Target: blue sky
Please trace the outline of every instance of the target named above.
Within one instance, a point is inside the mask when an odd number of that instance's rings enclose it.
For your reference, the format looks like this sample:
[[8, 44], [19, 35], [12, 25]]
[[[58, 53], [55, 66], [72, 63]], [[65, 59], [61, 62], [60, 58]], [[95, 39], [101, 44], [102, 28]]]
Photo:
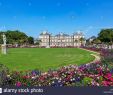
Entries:
[[24, 32], [28, 34], [26, 35], [32, 36], [36, 38], [43, 30], [47, 30], [54, 35], [60, 32], [71, 34], [76, 31], [80, 30], [84, 33], [87, 38], [93, 35], [97, 35], [102, 28], [112, 28], [113, 26], [113, 0], [0, 0], [0, 30], [19, 30]]

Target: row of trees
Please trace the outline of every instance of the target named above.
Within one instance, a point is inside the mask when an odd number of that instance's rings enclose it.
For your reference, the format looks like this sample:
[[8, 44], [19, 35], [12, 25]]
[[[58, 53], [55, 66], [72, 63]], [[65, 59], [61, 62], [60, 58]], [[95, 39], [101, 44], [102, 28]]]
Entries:
[[93, 37], [95, 36], [91, 37], [92, 39], [93, 40], [89, 41], [90, 39], [87, 40], [87, 43], [94, 44], [103, 44], [112, 45], [113, 43], [113, 29], [102, 29], [98, 35], [97, 37]]
[[0, 44], [4, 43], [3, 42], [2, 35], [4, 32], [7, 38], [7, 44], [17, 44], [21, 45], [26, 44], [34, 44], [34, 38], [30, 36], [28, 36], [24, 33], [17, 30], [12, 31], [10, 30], [6, 31], [0, 31]]

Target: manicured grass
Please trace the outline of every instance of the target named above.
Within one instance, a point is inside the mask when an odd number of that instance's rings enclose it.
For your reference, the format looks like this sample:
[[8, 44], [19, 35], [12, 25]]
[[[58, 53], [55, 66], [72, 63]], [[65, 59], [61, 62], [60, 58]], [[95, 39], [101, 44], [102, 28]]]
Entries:
[[8, 54], [6, 55], [2, 55], [0, 52], [0, 63], [4, 64], [8, 67], [9, 67], [10, 70], [19, 70], [17, 71], [24, 70], [29, 70], [38, 69], [44, 71], [46, 71], [51, 68], [54, 69], [58, 69], [56, 68], [71, 64], [78, 64], [78, 65], [87, 63], [95, 59], [94, 58], [94, 57], [89, 54], [93, 54], [92, 53], [78, 48], [10, 48], [12, 49], [8, 49]]

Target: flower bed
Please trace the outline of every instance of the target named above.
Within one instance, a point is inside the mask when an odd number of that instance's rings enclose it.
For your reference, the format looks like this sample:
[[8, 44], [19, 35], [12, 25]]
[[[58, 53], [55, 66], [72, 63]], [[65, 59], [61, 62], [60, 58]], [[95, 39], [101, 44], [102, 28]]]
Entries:
[[88, 64], [80, 66], [73, 65], [67, 66], [65, 66], [55, 71], [54, 70], [52, 71], [53, 70], [44, 73], [40, 73], [40, 72], [36, 70], [32, 71], [22, 72], [13, 72], [9, 74], [11, 75], [7, 75], [7, 77], [4, 85], [8, 85], [25, 86], [113, 86], [113, 78], [112, 73], [109, 69], [104, 66], [99, 62], [96, 63]]
[[106, 49], [101, 48], [89, 47], [81, 47], [81, 48], [93, 51], [98, 52], [102, 53], [100, 52]]

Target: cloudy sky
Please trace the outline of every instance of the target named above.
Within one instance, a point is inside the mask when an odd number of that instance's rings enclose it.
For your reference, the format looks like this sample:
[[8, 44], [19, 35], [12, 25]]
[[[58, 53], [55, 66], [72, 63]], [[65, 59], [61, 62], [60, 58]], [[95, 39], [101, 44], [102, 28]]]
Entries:
[[43, 30], [47, 30], [54, 35], [60, 32], [71, 34], [76, 31], [80, 30], [85, 34], [87, 38], [93, 35], [97, 35], [102, 28], [109, 28], [113, 27], [113, 0], [0, 0], [0, 30], [19, 30], [24, 32], [34, 37], [37, 37]]

